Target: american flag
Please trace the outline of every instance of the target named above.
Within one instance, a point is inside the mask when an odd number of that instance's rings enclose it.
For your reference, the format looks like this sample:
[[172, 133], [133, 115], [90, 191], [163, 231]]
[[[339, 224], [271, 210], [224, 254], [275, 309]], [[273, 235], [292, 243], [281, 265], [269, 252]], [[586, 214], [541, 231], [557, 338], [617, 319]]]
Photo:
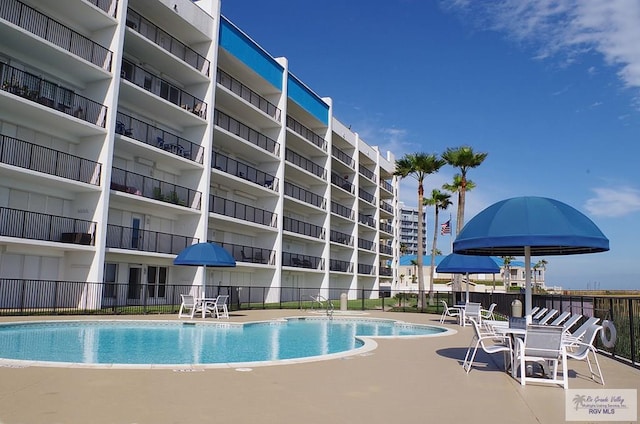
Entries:
[[451, 234], [451, 228], [450, 221], [452, 220], [448, 220], [448, 221], [442, 224], [441, 225], [441, 235]]

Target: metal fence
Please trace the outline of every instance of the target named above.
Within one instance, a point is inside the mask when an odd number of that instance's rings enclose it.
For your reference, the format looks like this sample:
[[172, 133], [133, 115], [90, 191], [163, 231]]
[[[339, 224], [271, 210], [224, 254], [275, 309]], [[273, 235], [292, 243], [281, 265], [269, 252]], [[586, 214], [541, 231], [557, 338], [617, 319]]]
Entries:
[[[181, 294], [199, 293], [199, 287], [190, 285], [134, 283], [101, 283], [0, 278], [0, 315], [7, 316], [30, 315], [101, 315], [124, 314], [176, 314], [181, 304]], [[443, 310], [442, 300], [450, 305], [459, 301], [463, 293], [434, 293], [433, 303], [417, 306], [417, 292], [393, 290], [393, 298], [390, 289], [361, 289], [301, 287], [235, 286], [217, 285], [207, 287], [206, 297], [214, 297], [222, 293], [230, 296], [229, 309], [233, 311], [255, 309], [332, 309], [339, 310], [345, 301], [349, 310], [370, 310], [441, 314]], [[533, 295], [533, 305], [582, 315], [584, 319], [592, 316], [612, 321], [617, 329], [617, 341], [612, 349], [606, 347], [596, 340], [600, 352], [628, 365], [640, 368], [640, 296], [603, 296]], [[491, 303], [496, 303], [495, 312], [500, 316], [506, 317], [511, 315], [512, 302], [517, 299], [524, 303], [524, 293], [477, 293], [471, 292], [469, 301], [481, 303], [487, 309]]]

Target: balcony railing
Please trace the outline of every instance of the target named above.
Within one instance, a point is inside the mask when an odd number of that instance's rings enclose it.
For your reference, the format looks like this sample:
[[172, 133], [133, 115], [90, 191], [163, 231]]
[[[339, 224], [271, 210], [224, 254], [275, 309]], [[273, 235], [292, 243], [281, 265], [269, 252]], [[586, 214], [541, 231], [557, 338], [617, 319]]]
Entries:
[[169, 254], [177, 254], [190, 245], [200, 242], [198, 238], [161, 232], [151, 231], [133, 227], [126, 227], [112, 224], [108, 224], [107, 229], [106, 248], [113, 248], [151, 252]]
[[284, 190], [284, 194], [290, 197], [300, 200], [304, 202], [320, 208], [325, 209], [326, 207], [326, 199], [310, 191], [293, 184], [285, 181]]
[[223, 129], [259, 147], [268, 152], [278, 155], [280, 154], [280, 146], [278, 142], [260, 133], [235, 119], [224, 113], [216, 109], [214, 112], [214, 124]]
[[382, 209], [392, 214], [393, 214], [393, 208], [388, 202], [382, 201], [380, 203], [381, 210]]
[[276, 177], [266, 173], [244, 163], [238, 161], [218, 152], [213, 151], [212, 154], [212, 167], [219, 170], [270, 189], [276, 191], [278, 190], [278, 180]]
[[124, 135], [152, 146], [156, 147], [173, 154], [201, 164], [203, 163], [203, 147], [178, 136], [170, 132], [164, 130], [120, 112], [118, 112], [115, 130], [118, 134]]
[[110, 16], [115, 17], [116, 10], [117, 0], [84, 0], [94, 5], [105, 12], [109, 14]]
[[276, 228], [277, 224], [277, 214], [266, 210], [230, 200], [214, 195], [210, 195], [210, 212], [259, 224]]
[[326, 169], [312, 161], [300, 155], [292, 150], [287, 148], [285, 151], [285, 159], [289, 162], [298, 166], [303, 169], [308, 171], [313, 174], [323, 179], [326, 179]]
[[324, 228], [320, 226], [312, 224], [302, 221], [288, 217], [283, 217], [283, 230], [312, 237], [320, 239], [324, 239], [325, 235]]
[[345, 164], [351, 168], [355, 167], [354, 166], [354, 159], [349, 155], [344, 152], [340, 149], [334, 146], [332, 146], [332, 156], [338, 159]]
[[0, 17], [33, 34], [44, 39], [61, 48], [107, 71], [111, 71], [113, 53], [108, 49], [36, 10], [17, 0], [3, 0], [0, 4]]
[[148, 20], [135, 11], [130, 8], [127, 11], [126, 25], [146, 38], [170, 53], [174, 56], [182, 60], [203, 74], [209, 77], [210, 67], [210, 63], [207, 59]]
[[362, 274], [371, 275], [375, 273], [375, 268], [373, 265], [363, 264], [358, 264], [358, 274]]
[[332, 201], [331, 204], [331, 212], [344, 217], [348, 219], [353, 220], [354, 218], [354, 212], [353, 210], [338, 203]]
[[303, 138], [315, 145], [319, 147], [326, 152], [327, 150], [327, 144], [323, 137], [320, 136], [291, 117], [287, 115], [286, 125], [287, 127], [298, 134]]
[[379, 251], [381, 254], [392, 255], [393, 255], [393, 251], [392, 247], [383, 244], [379, 244]]
[[330, 259], [330, 271], [347, 272], [352, 272], [353, 270], [353, 263], [351, 262], [335, 259]]
[[386, 223], [382, 223], [382, 221], [379, 225], [379, 228], [380, 230], [390, 234], [393, 234], [393, 227], [390, 225]]
[[75, 93], [71, 90], [60, 86], [55, 83], [43, 79], [36, 75], [20, 70], [9, 65], [0, 63], [0, 88], [3, 90], [77, 118], [104, 128], [107, 107]]
[[324, 263], [321, 257], [311, 256], [288, 252], [282, 252], [282, 265], [286, 266], [304, 268], [320, 270], [324, 270]]
[[2, 135], [0, 135], [0, 162], [10, 165], [64, 178], [99, 186], [100, 184], [101, 164], [93, 161], [18, 139]]
[[358, 238], [358, 248], [373, 251], [374, 246], [374, 242], [366, 239], [360, 238]]
[[195, 190], [139, 174], [114, 167], [112, 170], [111, 183], [111, 189], [148, 198], [191, 208], [199, 210], [201, 206], [201, 193]]
[[379, 275], [382, 276], [392, 276], [393, 274], [393, 270], [390, 268], [384, 267], [380, 267], [379, 271]]
[[392, 184], [385, 180], [381, 179], [380, 180], [380, 186], [387, 191], [391, 193], [393, 193], [393, 189]]
[[360, 165], [359, 168], [359, 172], [370, 180], [375, 182], [375, 173], [369, 169], [365, 166], [364, 165]]
[[244, 245], [214, 241], [230, 253], [236, 261], [251, 263], [274, 265], [275, 261], [274, 251], [270, 249], [261, 248]]
[[281, 112], [279, 108], [254, 91], [249, 88], [236, 79], [219, 68], [217, 70], [217, 83], [225, 87], [257, 108], [261, 110], [279, 122], [281, 118]]
[[355, 188], [355, 186], [346, 179], [337, 174], [332, 172], [331, 177], [331, 183], [339, 187], [352, 194], [354, 194]]
[[372, 194], [361, 188], [359, 188], [358, 193], [360, 198], [372, 204], [375, 204], [375, 196]]
[[352, 246], [353, 244], [353, 237], [349, 234], [348, 234], [334, 230], [330, 230], [330, 241], [343, 244], [348, 246]]
[[45, 241], [71, 243], [87, 245], [93, 245], [95, 238], [96, 222], [66, 217], [46, 214], [22, 210], [0, 207], [0, 236]]
[[202, 118], [206, 119], [207, 103], [191, 94], [186, 92], [167, 81], [160, 78], [127, 60], [123, 60], [122, 67], [122, 78], [145, 90], [186, 110]]
[[375, 222], [374, 218], [370, 215], [367, 215], [360, 213], [358, 215], [358, 221], [363, 224], [364, 224], [373, 228], [375, 228]]

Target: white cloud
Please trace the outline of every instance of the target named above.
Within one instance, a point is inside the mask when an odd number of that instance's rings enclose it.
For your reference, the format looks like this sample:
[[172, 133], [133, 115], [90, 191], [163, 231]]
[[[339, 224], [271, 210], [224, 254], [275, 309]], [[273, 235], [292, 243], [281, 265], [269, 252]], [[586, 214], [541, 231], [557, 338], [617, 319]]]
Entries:
[[595, 192], [595, 197], [588, 199], [585, 205], [585, 209], [591, 214], [595, 216], [608, 217], [619, 217], [640, 211], [640, 190], [629, 187], [614, 188], [596, 188], [592, 190]]

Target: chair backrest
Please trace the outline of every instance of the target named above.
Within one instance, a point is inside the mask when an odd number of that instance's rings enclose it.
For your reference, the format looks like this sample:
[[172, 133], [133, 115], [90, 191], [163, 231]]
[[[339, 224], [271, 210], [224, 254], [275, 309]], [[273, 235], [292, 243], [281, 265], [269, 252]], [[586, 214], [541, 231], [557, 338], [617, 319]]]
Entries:
[[470, 302], [466, 304], [465, 309], [465, 316], [469, 317], [470, 318], [480, 317], [480, 313], [482, 308], [480, 303], [478, 303]]
[[531, 314], [533, 319], [540, 319], [548, 310], [548, 308], [544, 307], [540, 309], [534, 314], [534, 313]]
[[557, 359], [560, 355], [562, 351], [562, 339], [563, 329], [561, 326], [539, 325], [528, 325], [525, 337], [525, 356], [530, 356], [551, 359]]
[[497, 305], [497, 303], [492, 303], [489, 308], [488, 311], [489, 312], [493, 312], [495, 308]]
[[575, 338], [582, 338], [588, 328], [593, 325], [598, 323], [600, 319], [596, 317], [590, 317], [577, 329], [573, 332], [571, 332], [571, 336]]
[[568, 354], [569, 356], [578, 358], [586, 356], [588, 353], [588, 351], [594, 347], [594, 340], [598, 333], [602, 328], [602, 326], [597, 324], [592, 324], [587, 328], [585, 332], [582, 340], [582, 344], [577, 345], [577, 347], [573, 348]]
[[195, 305], [195, 298], [193, 295], [189, 295], [181, 294], [182, 299], [182, 303], [186, 306], [191, 306]]
[[227, 302], [229, 295], [218, 295], [216, 300], [216, 304], [219, 305], [223, 305]]
[[539, 324], [547, 324], [558, 312], [558, 310], [554, 309], [549, 310], [544, 316], [540, 317], [539, 322]]
[[532, 308], [531, 311], [531, 315], [537, 314], [535, 313], [541, 308], [538, 306], [536, 306]]
[[582, 315], [580, 314], [573, 314], [562, 324], [565, 331], [569, 331], [582, 317]]
[[566, 311], [562, 313], [549, 324], [552, 325], [562, 325], [562, 324], [571, 314], [571, 312], [567, 311]]

